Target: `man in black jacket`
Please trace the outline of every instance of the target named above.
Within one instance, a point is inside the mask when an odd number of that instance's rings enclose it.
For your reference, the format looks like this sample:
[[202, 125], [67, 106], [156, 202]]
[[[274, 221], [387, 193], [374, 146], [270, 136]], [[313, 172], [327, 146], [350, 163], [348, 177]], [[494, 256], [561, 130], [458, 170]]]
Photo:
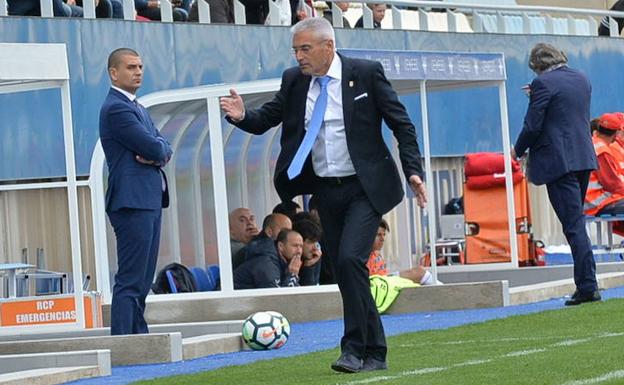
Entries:
[[[278, 246], [276, 242], [280, 233], [284, 230], [290, 230], [292, 226], [290, 219], [282, 214], [270, 214], [263, 222], [263, 229], [260, 234], [253, 239], [246, 248], [245, 261], [234, 272], [234, 289], [244, 289], [278, 287], [285, 286], [299, 286], [298, 274], [301, 263], [301, 252], [299, 252], [299, 258], [298, 267], [296, 261], [291, 264], [292, 256], [290, 252], [284, 257], [280, 257]], [[281, 243], [287, 243], [285, 238]]]
[[297, 231], [303, 238], [303, 250], [302, 257], [303, 265], [299, 272], [300, 286], [307, 286], [318, 285], [320, 273], [322, 252], [321, 247], [319, 243], [322, 235], [322, 230], [320, 224], [312, 219], [311, 215], [309, 219], [301, 219], [293, 221], [293, 230]]
[[404, 196], [403, 184], [390, 152], [383, 139], [381, 124], [383, 119], [396, 138], [405, 178], [414, 192], [418, 205], [424, 207], [426, 200], [422, 166], [414, 126], [387, 78], [380, 62], [349, 58], [335, 52], [335, 38], [332, 26], [323, 18], [308, 18], [293, 26], [292, 49], [299, 66], [284, 70], [280, 89], [271, 100], [258, 109], [246, 109], [241, 97], [232, 89], [229, 97], [221, 97], [221, 106], [229, 121], [247, 132], [259, 135], [282, 123], [280, 143], [281, 149], [275, 167], [274, 185], [283, 202], [301, 194], [318, 195], [320, 217], [328, 252], [334, 260], [337, 281], [343, 301], [345, 330], [341, 343], [342, 355], [330, 366], [334, 370], [348, 373], [387, 369], [386, 358], [387, 348], [382, 324], [370, 291], [366, 263], [382, 216], [400, 202]]

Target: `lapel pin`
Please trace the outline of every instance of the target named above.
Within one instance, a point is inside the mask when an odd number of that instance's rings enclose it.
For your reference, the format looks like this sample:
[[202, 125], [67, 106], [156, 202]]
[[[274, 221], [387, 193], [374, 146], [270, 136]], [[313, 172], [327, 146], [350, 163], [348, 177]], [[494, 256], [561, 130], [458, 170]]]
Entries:
[[350, 88], [354, 87], [354, 81], [352, 80], [350, 81], [349, 82], [349, 87], [352, 87]]

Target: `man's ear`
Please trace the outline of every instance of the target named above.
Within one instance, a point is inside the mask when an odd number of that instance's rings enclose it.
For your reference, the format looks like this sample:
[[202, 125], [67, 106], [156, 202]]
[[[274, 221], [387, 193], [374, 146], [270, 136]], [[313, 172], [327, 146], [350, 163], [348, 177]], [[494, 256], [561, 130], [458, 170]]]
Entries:
[[334, 51], [335, 49], [335, 44], [333, 40], [329, 39], [328, 38], [327, 43], [328, 45], [331, 50]]
[[114, 67], [112, 67], [108, 69], [109, 76], [112, 81], [116, 81], [117, 79], [117, 69]]

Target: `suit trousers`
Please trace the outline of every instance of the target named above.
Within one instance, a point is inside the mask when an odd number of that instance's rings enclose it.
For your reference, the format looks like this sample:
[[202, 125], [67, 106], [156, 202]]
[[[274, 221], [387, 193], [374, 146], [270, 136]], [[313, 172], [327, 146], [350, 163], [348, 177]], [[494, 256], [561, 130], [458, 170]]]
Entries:
[[108, 213], [109, 218], [115, 232], [117, 243], [118, 270], [115, 276], [111, 309], [111, 335], [148, 333], [148, 327], [144, 318], [145, 304], [145, 299], [151, 287], [156, 267], [160, 240], [161, 220], [161, 210], [122, 209]]
[[590, 241], [585, 228], [585, 216], [583, 210], [583, 205], [590, 175], [590, 171], [569, 172], [556, 180], [547, 184], [547, 188], [549, 199], [562, 226], [564, 234], [570, 246], [574, 263], [574, 278], [577, 289], [582, 293], [590, 293], [598, 289], [595, 272], [596, 268]]
[[319, 210], [327, 251], [333, 259], [337, 282], [342, 297], [344, 318], [344, 334], [341, 341], [341, 349], [343, 353], [350, 353], [361, 359], [372, 357], [383, 361], [386, 357], [387, 347], [382, 323], [370, 290], [369, 275], [366, 265], [382, 215], [374, 209], [356, 176], [354, 176], [346, 178], [322, 178], [316, 190], [319, 203]]

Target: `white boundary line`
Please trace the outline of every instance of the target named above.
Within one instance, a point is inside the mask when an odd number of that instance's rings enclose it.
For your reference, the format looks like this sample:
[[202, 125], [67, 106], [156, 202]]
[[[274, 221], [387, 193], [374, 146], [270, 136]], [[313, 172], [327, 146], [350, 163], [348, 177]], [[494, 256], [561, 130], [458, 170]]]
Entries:
[[624, 370], [619, 370], [607, 373], [599, 377], [592, 378], [567, 382], [562, 385], [588, 385], [595, 384], [615, 379], [619, 379], [624, 378]]
[[[454, 341], [432, 342], [427, 343], [430, 345], [459, 345], [476, 343], [481, 344], [495, 343], [506, 342], [529, 341], [541, 341], [550, 339], [554, 339], [558, 340], [562, 338], [575, 338], [572, 336], [568, 337], [558, 336], [539, 336], [535, 337], [520, 337], [498, 338], [478, 340], [464, 340]], [[399, 347], [411, 347], [422, 346], [417, 344], [400, 344]]]
[[[401, 372], [395, 375], [389, 375], [372, 377], [364, 379], [338, 383], [335, 385], [353, 385], [385, 382], [402, 378], [446, 371], [452, 369], [489, 363], [493, 361], [513, 357], [526, 356], [546, 352], [550, 349], [570, 346], [590, 342], [596, 339], [622, 337], [624, 333], [607, 332], [579, 339], [566, 339], [570, 337], [550, 337], [553, 338], [566, 338], [564, 340], [551, 344], [546, 347], [533, 349], [509, 352], [492, 358], [479, 360], [470, 360], [444, 367], [433, 367], [410, 370]], [[589, 385], [620, 378], [624, 378], [624, 370], [617, 370], [598, 377], [580, 380], [576, 380], [564, 383], [563, 385]], [[489, 342], [517, 340], [525, 340], [524, 338], [503, 338], [496, 340], [485, 340], [481, 341], [471, 340], [463, 342]], [[538, 338], [526, 338], [527, 341]]]

